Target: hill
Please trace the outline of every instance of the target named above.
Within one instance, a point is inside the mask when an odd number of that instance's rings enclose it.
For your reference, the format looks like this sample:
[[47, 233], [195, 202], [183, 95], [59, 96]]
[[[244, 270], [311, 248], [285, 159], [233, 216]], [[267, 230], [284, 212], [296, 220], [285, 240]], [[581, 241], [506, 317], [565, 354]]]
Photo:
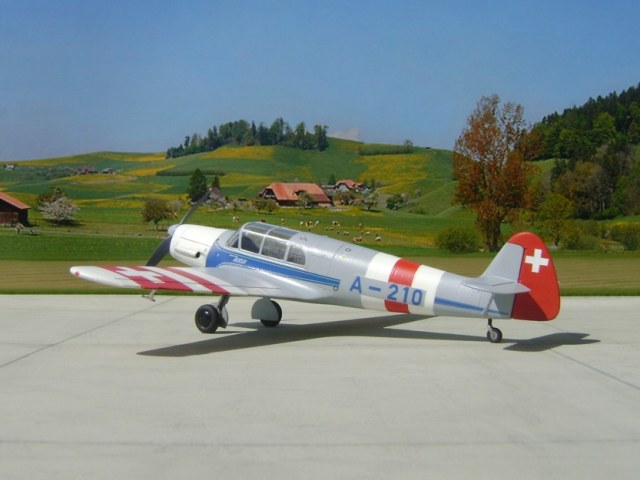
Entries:
[[[379, 189], [379, 201], [384, 206], [387, 195], [403, 193], [410, 202], [409, 207], [399, 211], [390, 211], [385, 208], [370, 212], [354, 207], [335, 210], [316, 209], [300, 212], [295, 209], [279, 209], [269, 221], [278, 223], [283, 216], [288, 225], [296, 225], [303, 220], [319, 221], [325, 226], [338, 219], [342, 226], [334, 231], [323, 228], [324, 234], [351, 239], [361, 234], [364, 244], [376, 244], [377, 248], [410, 249], [399, 253], [406, 254], [434, 246], [437, 232], [453, 223], [473, 225], [473, 215], [450, 206], [453, 183], [451, 176], [451, 151], [412, 147], [410, 152], [402, 146], [376, 145], [330, 138], [328, 148], [321, 152], [280, 146], [224, 146], [213, 151], [175, 158], [165, 158], [165, 153], [133, 153], [99, 152], [84, 155], [20, 162], [14, 170], [0, 169], [0, 189], [35, 207], [37, 197], [55, 187], [62, 189], [80, 208], [74, 228], [55, 228], [81, 234], [163, 236], [154, 227], [143, 223], [140, 213], [146, 201], [153, 198], [184, 202], [182, 211], [186, 210], [186, 194], [190, 177], [196, 167], [209, 174], [224, 172], [220, 180], [222, 190], [231, 200], [255, 198], [258, 191], [273, 181], [309, 181], [324, 185], [331, 179], [349, 178], [368, 183], [375, 182]], [[243, 221], [262, 219], [265, 214], [253, 211], [233, 212], [202, 208], [190, 219], [195, 223], [232, 228], [234, 215], [241, 215]], [[30, 219], [38, 225], [38, 231], [52, 228], [33, 207]], [[384, 240], [375, 243], [376, 234], [380, 234]]]
[[368, 146], [359, 142], [335, 139], [330, 139], [328, 148], [322, 152], [278, 146], [224, 146], [213, 151], [175, 158], [166, 158], [163, 153], [150, 154], [103, 152], [67, 157], [21, 162], [14, 171], [0, 171], [0, 188], [18, 196], [25, 202], [35, 204], [36, 197], [54, 187], [59, 187], [82, 207], [107, 206], [139, 209], [148, 198], [162, 198], [173, 200], [184, 197], [190, 176], [197, 167], [207, 175], [222, 174], [221, 183], [224, 191], [231, 199], [253, 198], [260, 189], [274, 181], [306, 181], [324, 184], [331, 178], [350, 178], [363, 182], [377, 182], [383, 194], [402, 193], [413, 199], [432, 196], [438, 198], [437, 206], [430, 209], [429, 214], [441, 214], [451, 206], [443, 193], [450, 197], [451, 187], [451, 152], [417, 147], [406, 153], [385, 153], [384, 149], [362, 148]]

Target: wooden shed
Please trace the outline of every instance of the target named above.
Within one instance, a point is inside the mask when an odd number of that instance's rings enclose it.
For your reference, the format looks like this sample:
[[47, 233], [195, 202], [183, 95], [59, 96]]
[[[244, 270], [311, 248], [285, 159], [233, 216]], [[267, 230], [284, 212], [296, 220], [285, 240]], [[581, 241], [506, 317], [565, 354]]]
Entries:
[[30, 207], [19, 200], [9, 195], [4, 192], [0, 192], [0, 224], [16, 225], [18, 222], [25, 226], [29, 225], [28, 215]]

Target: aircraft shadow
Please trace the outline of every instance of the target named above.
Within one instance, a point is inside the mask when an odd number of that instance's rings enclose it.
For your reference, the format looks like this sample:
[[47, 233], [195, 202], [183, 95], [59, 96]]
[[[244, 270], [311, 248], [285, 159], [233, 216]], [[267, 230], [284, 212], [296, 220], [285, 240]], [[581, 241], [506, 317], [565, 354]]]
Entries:
[[[370, 317], [302, 325], [282, 324], [276, 328], [265, 328], [258, 322], [233, 323], [236, 326], [253, 329], [245, 332], [221, 331], [204, 340], [139, 352], [137, 355], [163, 357], [185, 357], [267, 346], [332, 337], [343, 337], [366, 336], [378, 338], [433, 340], [445, 340], [461, 342], [487, 342], [485, 335], [475, 336], [389, 328], [428, 318], [424, 316], [400, 314], [392, 316]], [[521, 352], [539, 352], [565, 345], [585, 345], [599, 342], [599, 340], [584, 339], [589, 334], [568, 333], [556, 333], [532, 339], [514, 341], [515, 343], [504, 348], [505, 350]]]
[[560, 346], [571, 345], [587, 345], [600, 342], [600, 340], [594, 339], [586, 339], [590, 334], [583, 333], [561, 332], [525, 340], [520, 340], [505, 348], [505, 350], [521, 352], [539, 352], [555, 348]]
[[438, 340], [471, 341], [476, 342], [486, 341], [485, 336], [472, 336], [442, 333], [438, 333], [388, 328], [428, 318], [424, 316], [402, 314], [393, 316], [371, 317], [349, 320], [345, 320], [304, 325], [281, 324], [276, 328], [264, 328], [259, 322], [233, 323], [237, 326], [254, 329], [250, 331], [236, 333], [222, 337], [217, 333], [208, 339], [201, 341], [151, 350], [137, 353], [140, 355], [167, 357], [180, 357], [209, 354], [234, 350], [267, 346], [331, 337], [365, 336], [383, 338]]

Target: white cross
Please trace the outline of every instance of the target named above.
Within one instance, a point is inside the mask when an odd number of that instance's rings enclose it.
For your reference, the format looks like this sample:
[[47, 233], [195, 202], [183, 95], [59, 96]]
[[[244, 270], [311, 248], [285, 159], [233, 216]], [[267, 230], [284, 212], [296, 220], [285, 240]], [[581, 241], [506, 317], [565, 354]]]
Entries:
[[160, 277], [163, 275], [149, 270], [137, 270], [126, 267], [121, 267], [117, 269], [117, 273], [129, 278], [143, 278], [153, 283], [160, 284], [164, 282]]
[[524, 263], [532, 265], [532, 273], [540, 273], [540, 266], [548, 266], [549, 262], [549, 258], [543, 258], [541, 249], [534, 249], [534, 256], [526, 256]]

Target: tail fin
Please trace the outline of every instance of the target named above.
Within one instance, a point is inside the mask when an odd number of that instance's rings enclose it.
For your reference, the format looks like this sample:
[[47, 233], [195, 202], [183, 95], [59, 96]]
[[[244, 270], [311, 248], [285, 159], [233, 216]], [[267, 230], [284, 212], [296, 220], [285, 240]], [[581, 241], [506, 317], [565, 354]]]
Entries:
[[[511, 314], [512, 318], [518, 319], [544, 321], [553, 319], [557, 316], [560, 306], [560, 294], [555, 267], [550, 255], [543, 241], [535, 234], [528, 232], [523, 232], [515, 235], [510, 238], [504, 248], [510, 245], [512, 246], [508, 248], [521, 247], [521, 252], [519, 260], [517, 281], [527, 287], [531, 291], [516, 294]], [[488, 270], [492, 267], [492, 263]]]
[[523, 232], [512, 236], [499, 252], [484, 273], [479, 278], [469, 279], [464, 282], [465, 286], [492, 294], [492, 299], [497, 295], [514, 295], [510, 317], [517, 319], [544, 321], [554, 319], [558, 314], [560, 306], [560, 296], [555, 267], [548, 251], [542, 240], [534, 234], [529, 232]]

